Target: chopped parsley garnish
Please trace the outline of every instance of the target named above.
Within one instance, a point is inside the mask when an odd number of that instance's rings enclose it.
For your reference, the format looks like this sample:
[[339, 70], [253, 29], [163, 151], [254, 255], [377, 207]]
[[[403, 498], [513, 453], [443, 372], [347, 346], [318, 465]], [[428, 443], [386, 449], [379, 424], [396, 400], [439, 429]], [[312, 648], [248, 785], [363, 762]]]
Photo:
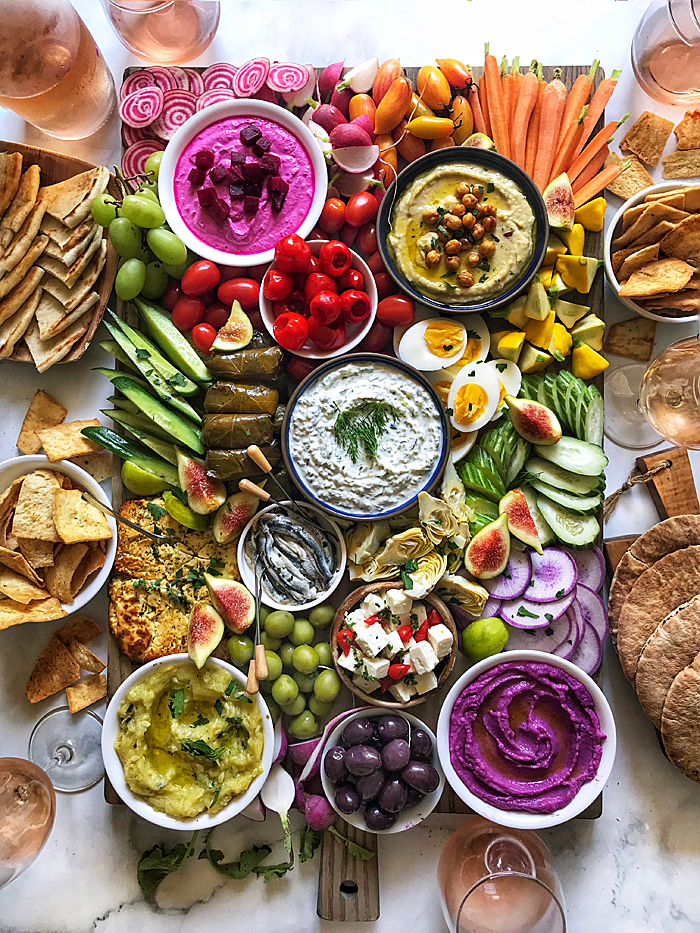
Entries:
[[487, 193], [491, 193], [495, 190], [495, 186], [493, 182], [489, 182], [486, 189]]
[[495, 367], [497, 371], [501, 373], [505, 371], [507, 367], [506, 363], [497, 362], [496, 364], [495, 362]]
[[450, 239], [451, 238], [449, 233], [445, 227], [441, 224], [440, 225], [439, 223], [437, 228], [440, 233], [448, 239]]
[[210, 746], [204, 740], [195, 740], [181, 743], [181, 749], [194, 757], [203, 757], [209, 760], [216, 761], [226, 750], [225, 746], [220, 747], [215, 749]]
[[147, 349], [143, 348], [136, 348], [136, 357], [140, 360], [147, 359], [150, 357], [150, 353]]
[[184, 688], [179, 688], [171, 691], [170, 696], [169, 707], [171, 714], [174, 719], [178, 719], [184, 710], [185, 701], [184, 696], [185, 693]]
[[551, 622], [552, 620], [553, 622], [553, 614], [551, 613], [545, 613], [544, 615], [547, 620]]
[[478, 284], [483, 284], [486, 280], [487, 282], [488, 277], [485, 273], [484, 275], [481, 276], [478, 281]]
[[177, 372], [165, 381], [171, 386], [182, 386], [186, 385], [187, 380], [183, 374], [179, 372]]
[[217, 699], [213, 705], [215, 710], [220, 717], [223, 713], [223, 705], [220, 699]]
[[494, 234], [492, 234], [492, 238], [496, 243], [500, 242], [500, 238], [498, 237]]
[[545, 634], [548, 636], [552, 636], [553, 634], [553, 630], [551, 627], [547, 627], [545, 630]]
[[252, 699], [248, 696], [246, 692], [235, 679], [232, 679], [226, 688], [225, 693], [227, 697], [233, 696], [234, 699], [242, 702], [253, 703]]
[[411, 559], [405, 562], [405, 568], [408, 573], [413, 572], [418, 569], [418, 561], [414, 559]]
[[563, 588], [556, 592], [556, 598], [559, 599], [564, 597], [565, 595], [565, 589]]
[[197, 727], [199, 726], [208, 724], [211, 721], [199, 714], [196, 720], [191, 724], [191, 728]]
[[147, 510], [152, 518], [155, 523], [166, 514], [166, 510], [155, 502], [149, 501], [147, 504]]
[[517, 616], [521, 617], [538, 618], [538, 614], [528, 611], [524, 606], [520, 606], [517, 612]]
[[401, 577], [404, 584], [406, 590], [410, 590], [413, 589], [413, 581], [409, 574], [405, 570], [401, 570]]
[[490, 271], [490, 264], [486, 258], [482, 258], [479, 263], [477, 267], [483, 271], [488, 272]]
[[403, 681], [406, 684], [413, 687], [416, 683], [416, 675], [412, 673], [404, 676]]

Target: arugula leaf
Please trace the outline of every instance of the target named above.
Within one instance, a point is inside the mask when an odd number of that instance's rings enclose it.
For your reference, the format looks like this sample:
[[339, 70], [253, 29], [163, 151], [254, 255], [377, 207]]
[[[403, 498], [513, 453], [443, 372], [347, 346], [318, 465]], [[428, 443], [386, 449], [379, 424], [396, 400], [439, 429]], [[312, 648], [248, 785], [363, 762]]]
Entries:
[[147, 502], [147, 510], [151, 516], [154, 522], [156, 522], [166, 514], [166, 511], [163, 507], [152, 501]]
[[329, 826], [328, 831], [342, 843], [348, 850], [353, 857], [364, 861], [373, 860], [375, 853], [363, 847], [344, 836], [337, 831], [334, 826]]
[[168, 850], [159, 844], [154, 846], [142, 854], [137, 866], [137, 879], [140, 887], [146, 897], [150, 897], [154, 895], [160, 883], [170, 874], [178, 870], [185, 860], [191, 856], [199, 831], [194, 831], [187, 845], [181, 843]]
[[181, 749], [194, 757], [204, 757], [215, 762], [226, 750], [226, 746], [222, 746], [218, 748], [214, 749], [201, 739], [200, 740], [181, 742]]
[[225, 695], [228, 697], [233, 696], [234, 699], [243, 702], [251, 703], [253, 702], [244, 689], [240, 685], [237, 680], [232, 678], [225, 690]]
[[217, 872], [227, 877], [239, 880], [247, 878], [272, 851], [270, 845], [254, 846], [249, 849], [242, 851], [237, 859], [223, 864], [224, 853], [220, 850], [210, 849], [210, 842], [212, 833], [210, 832], [207, 837], [205, 847], [200, 854], [199, 858], [207, 859]]
[[255, 867], [254, 872], [259, 877], [263, 877], [264, 883], [266, 883], [275, 877], [282, 877], [293, 867], [289, 862], [272, 865]]
[[174, 719], [178, 719], [184, 710], [185, 701], [184, 698], [185, 692], [183, 687], [170, 692], [170, 698], [169, 707], [171, 714]]

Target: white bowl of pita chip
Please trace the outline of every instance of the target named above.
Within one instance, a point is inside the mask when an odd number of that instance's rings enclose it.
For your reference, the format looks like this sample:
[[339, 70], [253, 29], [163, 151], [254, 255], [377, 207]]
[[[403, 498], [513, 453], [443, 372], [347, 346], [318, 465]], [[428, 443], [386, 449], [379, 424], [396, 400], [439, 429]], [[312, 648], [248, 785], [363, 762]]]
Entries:
[[117, 539], [116, 521], [82, 499], [82, 489], [109, 507], [109, 498], [92, 476], [69, 460], [51, 461], [44, 455], [26, 455], [7, 460], [0, 464], [0, 630], [22, 623], [48, 621], [65, 617], [86, 605], [105, 585], [115, 558]]

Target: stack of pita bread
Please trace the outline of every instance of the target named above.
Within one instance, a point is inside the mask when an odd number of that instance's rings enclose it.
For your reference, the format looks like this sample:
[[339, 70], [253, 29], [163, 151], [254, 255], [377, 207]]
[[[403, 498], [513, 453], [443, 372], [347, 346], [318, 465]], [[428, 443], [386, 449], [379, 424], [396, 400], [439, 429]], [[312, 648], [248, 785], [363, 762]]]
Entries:
[[693, 780], [700, 782], [700, 515], [680, 515], [659, 523], [635, 541], [618, 564], [611, 584], [608, 608], [611, 637], [625, 675], [635, 688], [644, 711], [661, 733], [665, 750], [670, 760]]
[[24, 339], [39, 372], [43, 372], [64, 357], [89, 327], [99, 295], [92, 289], [105, 265], [107, 250], [102, 228], [92, 220], [91, 208], [94, 198], [105, 191], [109, 180], [109, 170], [100, 166], [52, 185], [40, 187], [40, 167], [32, 164], [22, 173], [23, 156], [19, 153], [0, 153], [0, 360], [9, 357], [20, 339]]

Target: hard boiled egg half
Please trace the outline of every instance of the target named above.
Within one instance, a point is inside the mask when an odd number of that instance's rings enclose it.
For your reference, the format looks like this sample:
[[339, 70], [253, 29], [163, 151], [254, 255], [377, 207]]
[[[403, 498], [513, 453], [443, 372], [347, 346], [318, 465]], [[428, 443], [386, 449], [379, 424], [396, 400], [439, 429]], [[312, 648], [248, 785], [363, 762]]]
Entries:
[[410, 327], [417, 322], [424, 321], [435, 317], [435, 311], [424, 305], [416, 304], [414, 308], [414, 320], [413, 324], [402, 326], [395, 326], [393, 330], [393, 349], [396, 356], [399, 357], [399, 347], [402, 337]]
[[452, 425], [460, 432], [467, 433], [480, 430], [492, 419], [498, 408], [500, 397], [500, 384], [496, 370], [484, 363], [480, 362], [464, 366], [452, 382], [448, 395], [448, 412]]
[[442, 369], [459, 360], [468, 344], [466, 328], [460, 323], [451, 319], [434, 317], [413, 324], [404, 334], [399, 343], [398, 355], [400, 359], [421, 371], [428, 372]]
[[[457, 463], [472, 449], [477, 437], [478, 431], [463, 432], [451, 425], [451, 446], [450, 455], [453, 463]], [[449, 394], [454, 377], [449, 371], [445, 369], [428, 373], [428, 378], [438, 393], [447, 409]]]
[[496, 420], [500, 417], [506, 407], [505, 400], [505, 395], [517, 396], [520, 390], [522, 378], [520, 370], [516, 363], [503, 359], [496, 359], [484, 364], [493, 369], [499, 382], [499, 399], [495, 414], [491, 420]]
[[467, 341], [461, 356], [449, 364], [449, 370], [453, 376], [457, 375], [464, 366], [470, 363], [486, 360], [490, 350], [490, 335], [487, 325], [479, 315], [472, 314], [464, 318], [467, 336]]

